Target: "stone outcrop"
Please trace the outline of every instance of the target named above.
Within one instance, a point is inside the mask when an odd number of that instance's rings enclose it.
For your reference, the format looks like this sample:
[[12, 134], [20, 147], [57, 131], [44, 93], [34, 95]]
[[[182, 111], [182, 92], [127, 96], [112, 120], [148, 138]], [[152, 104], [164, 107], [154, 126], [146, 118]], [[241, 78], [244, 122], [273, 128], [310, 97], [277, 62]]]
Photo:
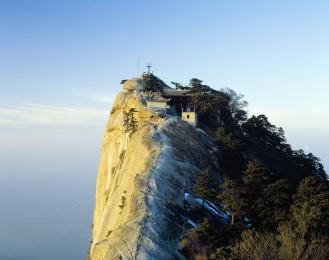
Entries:
[[[140, 79], [133, 79], [125, 82], [122, 90], [117, 96], [110, 114], [103, 141], [96, 186], [96, 203], [95, 207], [92, 234], [92, 242], [88, 256], [90, 260], [111, 259], [183, 259], [178, 250], [178, 241], [185, 228], [185, 222], [183, 209], [184, 191], [189, 188], [200, 171], [209, 166], [209, 162], [214, 161], [214, 148], [210, 139], [203, 131], [184, 122], [178, 117], [167, 115], [163, 112], [147, 107], [140, 92], [142, 88], [142, 83]], [[134, 132], [127, 131], [125, 117], [130, 109], [134, 109], [134, 116], [138, 126]]]

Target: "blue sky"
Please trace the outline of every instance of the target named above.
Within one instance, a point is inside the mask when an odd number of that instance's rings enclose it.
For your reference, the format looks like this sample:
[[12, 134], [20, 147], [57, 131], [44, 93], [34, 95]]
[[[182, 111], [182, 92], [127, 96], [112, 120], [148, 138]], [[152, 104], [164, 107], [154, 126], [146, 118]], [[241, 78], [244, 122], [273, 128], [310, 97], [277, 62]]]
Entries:
[[199, 77], [214, 88], [229, 87], [244, 95], [250, 104], [250, 112], [267, 113], [273, 122], [284, 127], [290, 140], [297, 146], [309, 148], [325, 160], [329, 157], [324, 144], [328, 144], [329, 116], [329, 0], [319, 0], [231, 1], [217, 0], [161, 1], [141, 0], [137, 1], [65, 0], [14, 0], [10, 1], [0, 0], [0, 33], [1, 37], [0, 60], [0, 121], [5, 129], [37, 125], [46, 126], [52, 129], [66, 125], [84, 124], [90, 127], [103, 127], [111, 101], [120, 88], [119, 81], [136, 75], [138, 56], [142, 64], [151, 61], [154, 65], [154, 72], [165, 80], [186, 83], [192, 77]]
[[[48, 184], [57, 180], [60, 185], [64, 185], [62, 180], [68, 177], [67, 186], [75, 184], [75, 177], [82, 175], [80, 186], [89, 191], [85, 197], [92, 197], [101, 142], [111, 104], [120, 87], [120, 80], [136, 76], [138, 57], [142, 65], [149, 61], [153, 63], [153, 72], [168, 82], [173, 81], [187, 83], [191, 77], [201, 78], [207, 84], [215, 88], [229, 87], [244, 95], [249, 104], [249, 114], [265, 113], [273, 123], [284, 128], [289, 141], [296, 148], [302, 148], [320, 157], [329, 171], [329, 47], [329, 0], [203, 0], [168, 0], [164, 1], [142, 0], [0, 0], [0, 159], [2, 184], [24, 179], [27, 184], [41, 186], [40, 172], [44, 173], [42, 180]], [[83, 210], [92, 212], [92, 198]], [[91, 213], [86, 221], [91, 220]]]

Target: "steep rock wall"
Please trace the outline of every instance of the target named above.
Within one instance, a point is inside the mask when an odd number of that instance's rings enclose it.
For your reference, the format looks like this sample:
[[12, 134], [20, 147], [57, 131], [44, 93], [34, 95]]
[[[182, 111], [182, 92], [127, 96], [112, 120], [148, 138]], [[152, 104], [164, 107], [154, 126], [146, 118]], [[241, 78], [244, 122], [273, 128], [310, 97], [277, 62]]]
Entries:
[[[107, 259], [176, 259], [182, 258], [178, 251], [178, 240], [184, 229], [184, 215], [182, 211], [184, 195], [184, 190], [189, 188], [200, 171], [209, 166], [209, 162], [214, 161], [214, 150], [210, 138], [202, 131], [193, 127], [173, 116], [164, 116], [161, 112], [148, 109], [139, 92], [142, 86], [140, 80], [136, 79], [125, 82], [123, 91], [118, 94], [110, 115], [104, 136], [96, 185], [96, 201], [93, 225], [93, 240], [89, 253], [90, 260]], [[124, 123], [124, 113], [135, 107], [136, 111], [135, 116], [139, 126], [133, 134], [126, 133]]]

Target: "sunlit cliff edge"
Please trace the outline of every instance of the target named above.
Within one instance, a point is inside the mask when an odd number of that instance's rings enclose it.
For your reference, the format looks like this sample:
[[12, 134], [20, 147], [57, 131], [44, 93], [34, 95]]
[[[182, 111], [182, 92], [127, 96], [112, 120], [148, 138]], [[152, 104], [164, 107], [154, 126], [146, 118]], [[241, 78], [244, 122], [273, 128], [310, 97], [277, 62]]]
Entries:
[[[125, 81], [122, 90], [117, 96], [110, 114], [104, 135], [99, 165], [96, 188], [96, 200], [92, 232], [92, 242], [88, 256], [89, 260], [108, 259], [184, 259], [178, 250], [178, 241], [185, 228], [183, 216], [178, 210], [183, 208], [184, 198], [184, 193], [188, 187], [187, 183], [193, 183], [198, 173], [206, 168], [214, 156], [215, 150], [210, 137], [203, 131], [182, 120], [180, 116], [173, 114], [166, 114], [163, 109], [149, 108], [142, 94], [142, 88], [143, 84], [141, 78]], [[125, 126], [126, 114], [134, 108], [134, 116], [136, 120], [136, 129], [132, 132], [127, 131]]]

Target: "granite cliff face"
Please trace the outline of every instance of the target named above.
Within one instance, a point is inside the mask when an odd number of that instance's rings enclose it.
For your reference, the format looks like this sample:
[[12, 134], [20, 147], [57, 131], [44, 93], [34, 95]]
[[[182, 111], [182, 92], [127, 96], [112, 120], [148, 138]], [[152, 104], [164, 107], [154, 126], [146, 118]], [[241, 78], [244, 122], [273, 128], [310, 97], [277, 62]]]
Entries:
[[[186, 226], [183, 212], [184, 192], [195, 180], [197, 173], [209, 166], [209, 161], [214, 161], [214, 149], [211, 138], [201, 130], [192, 126], [181, 120], [179, 116], [165, 114], [165, 109], [148, 108], [145, 100], [141, 94], [142, 86], [141, 78], [125, 81], [122, 91], [117, 96], [110, 115], [104, 136], [98, 171], [96, 190], [96, 203], [95, 207], [92, 234], [92, 242], [88, 256], [90, 260], [107, 259], [184, 259], [178, 250], [178, 241]], [[134, 132], [128, 132], [125, 123], [127, 113], [133, 109], [137, 127]]]

